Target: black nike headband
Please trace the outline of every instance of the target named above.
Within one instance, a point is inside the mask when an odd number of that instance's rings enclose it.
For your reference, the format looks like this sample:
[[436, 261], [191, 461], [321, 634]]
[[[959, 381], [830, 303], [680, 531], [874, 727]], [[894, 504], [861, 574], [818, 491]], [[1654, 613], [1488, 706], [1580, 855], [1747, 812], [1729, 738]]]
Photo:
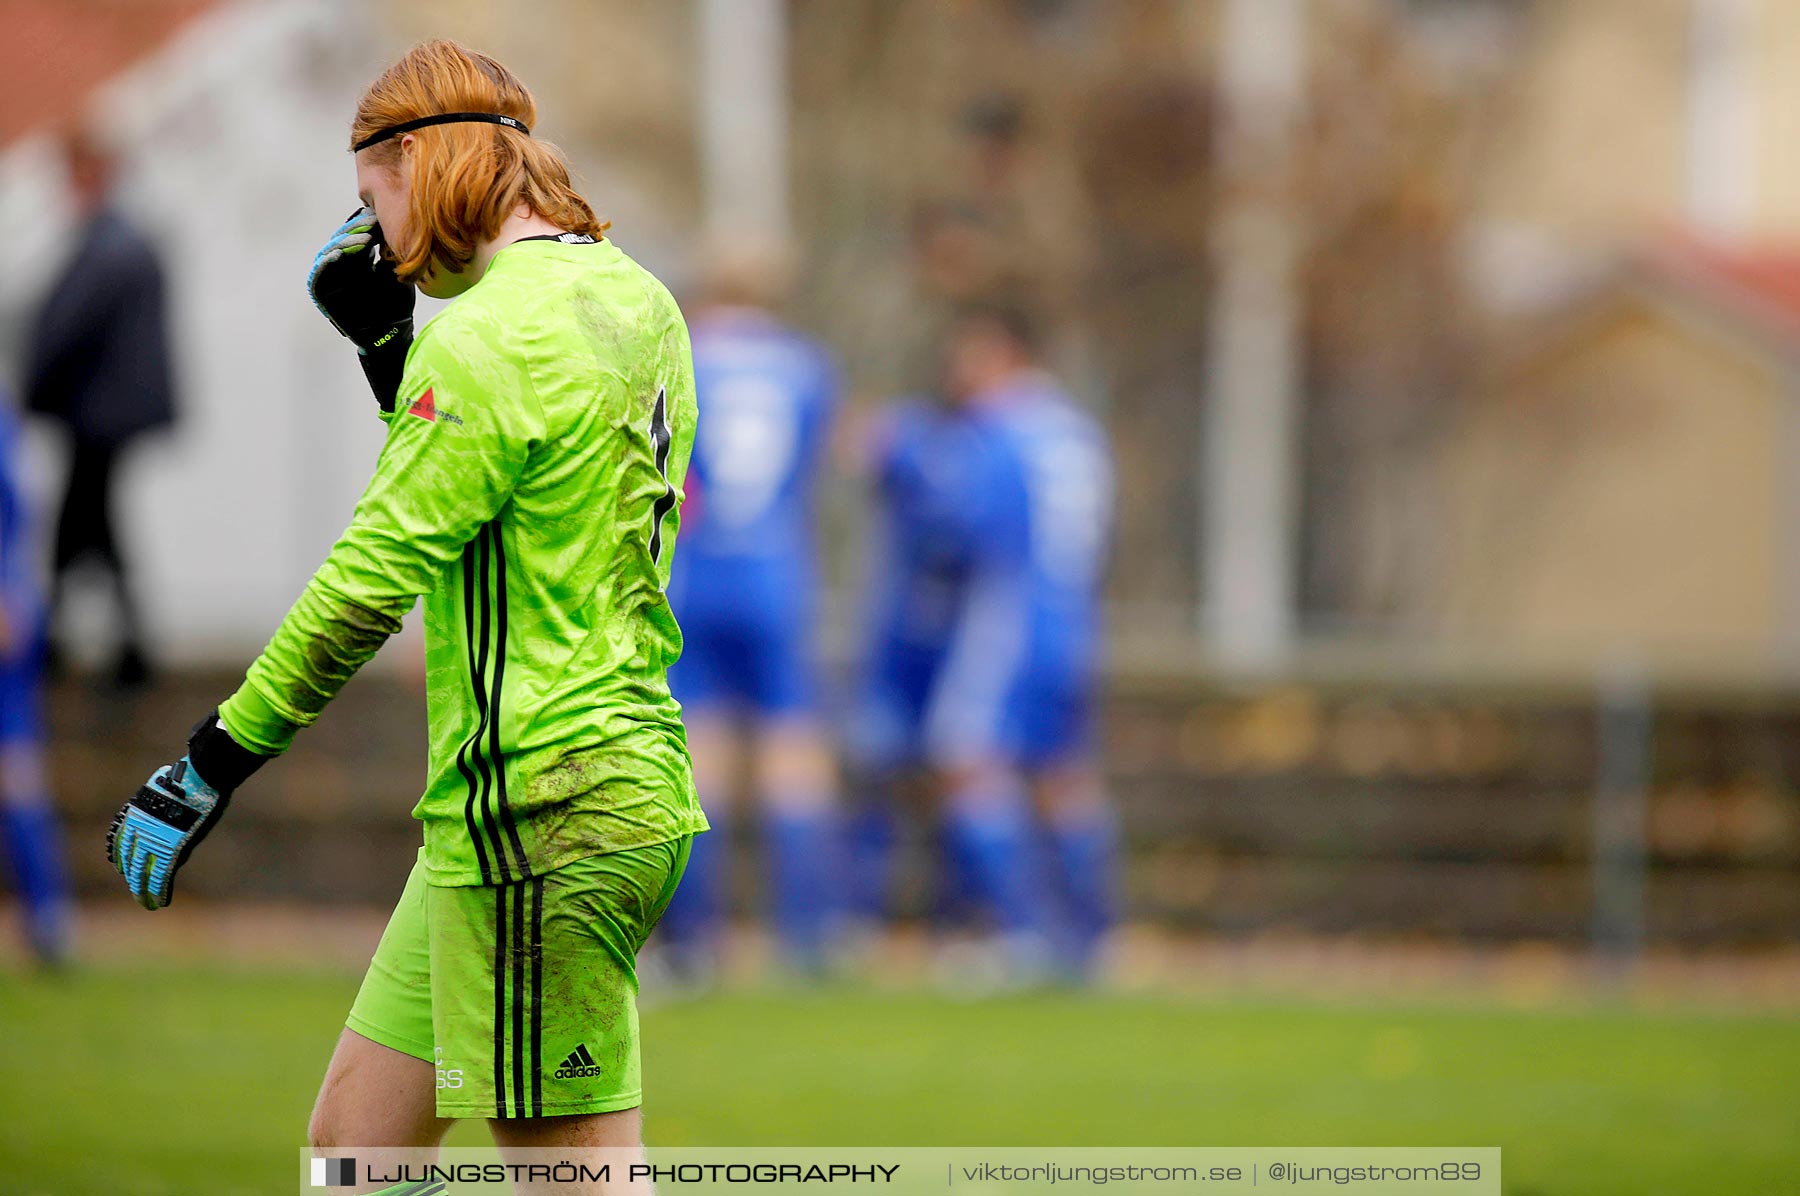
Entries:
[[458, 112], [433, 115], [402, 122], [375, 132], [353, 146], [353, 153], [411, 131], [428, 126], [452, 123], [488, 123], [506, 126], [529, 136], [531, 131], [524, 123], [513, 117], [495, 113], [467, 112]]

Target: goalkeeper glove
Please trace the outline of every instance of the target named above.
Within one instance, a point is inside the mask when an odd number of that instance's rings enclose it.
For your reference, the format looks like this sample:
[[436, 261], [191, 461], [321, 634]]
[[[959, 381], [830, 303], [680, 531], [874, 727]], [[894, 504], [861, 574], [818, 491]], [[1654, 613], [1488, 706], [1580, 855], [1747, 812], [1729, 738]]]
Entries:
[[146, 909], [154, 910], [170, 904], [175, 874], [223, 814], [233, 791], [269, 758], [242, 747], [226, 731], [215, 710], [193, 729], [188, 742], [188, 752], [175, 763], [161, 767], [114, 818], [106, 838], [109, 863], [124, 876], [131, 893]]
[[334, 327], [355, 345], [366, 376], [384, 414], [391, 414], [400, 385], [407, 351], [413, 338], [414, 287], [400, 280], [386, 254], [377, 252], [383, 245], [372, 207], [361, 207], [337, 229], [315, 257], [308, 278], [308, 290], [315, 305]]

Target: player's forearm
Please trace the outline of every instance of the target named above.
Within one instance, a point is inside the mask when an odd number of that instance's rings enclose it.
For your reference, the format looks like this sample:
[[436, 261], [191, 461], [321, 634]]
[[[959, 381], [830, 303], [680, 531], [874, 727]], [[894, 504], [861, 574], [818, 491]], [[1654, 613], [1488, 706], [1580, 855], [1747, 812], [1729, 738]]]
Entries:
[[412, 598], [392, 594], [370, 599], [351, 598], [331, 587], [320, 577], [315, 577], [248, 672], [244, 684], [220, 708], [220, 717], [234, 739], [255, 751], [271, 755], [286, 751], [299, 729], [311, 724], [348, 681], [399, 628]]

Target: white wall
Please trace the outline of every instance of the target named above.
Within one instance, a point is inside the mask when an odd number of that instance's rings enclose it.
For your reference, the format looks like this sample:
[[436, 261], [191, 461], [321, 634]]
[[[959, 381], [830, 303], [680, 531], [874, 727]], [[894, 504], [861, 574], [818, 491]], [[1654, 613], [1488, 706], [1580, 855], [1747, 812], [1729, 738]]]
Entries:
[[[145, 601], [156, 653], [164, 662], [243, 665], [260, 646], [346, 524], [384, 432], [350, 348], [311, 307], [305, 276], [316, 247], [356, 204], [351, 160], [344, 143], [354, 101], [393, 47], [377, 45], [365, 5], [270, 0], [241, 4], [204, 18], [156, 56], [114, 82], [97, 104], [101, 125], [127, 147], [120, 199], [166, 254], [182, 418], [176, 429], [143, 442], [122, 477], [117, 514]], [[10, 269], [0, 274], [0, 349], [9, 379], [16, 381], [23, 328], [68, 245], [60, 157], [46, 138], [11, 146], [0, 158], [0, 218], [9, 232]], [[31, 485], [49, 499], [61, 468], [59, 445], [42, 430], [32, 435]]]

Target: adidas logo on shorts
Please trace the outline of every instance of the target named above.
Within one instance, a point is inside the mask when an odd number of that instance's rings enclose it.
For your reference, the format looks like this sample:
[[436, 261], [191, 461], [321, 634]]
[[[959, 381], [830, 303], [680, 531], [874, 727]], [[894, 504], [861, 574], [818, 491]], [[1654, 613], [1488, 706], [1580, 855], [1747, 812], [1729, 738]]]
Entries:
[[601, 1076], [603, 1070], [594, 1060], [584, 1043], [577, 1047], [562, 1063], [552, 1075], [557, 1079], [566, 1079]]

